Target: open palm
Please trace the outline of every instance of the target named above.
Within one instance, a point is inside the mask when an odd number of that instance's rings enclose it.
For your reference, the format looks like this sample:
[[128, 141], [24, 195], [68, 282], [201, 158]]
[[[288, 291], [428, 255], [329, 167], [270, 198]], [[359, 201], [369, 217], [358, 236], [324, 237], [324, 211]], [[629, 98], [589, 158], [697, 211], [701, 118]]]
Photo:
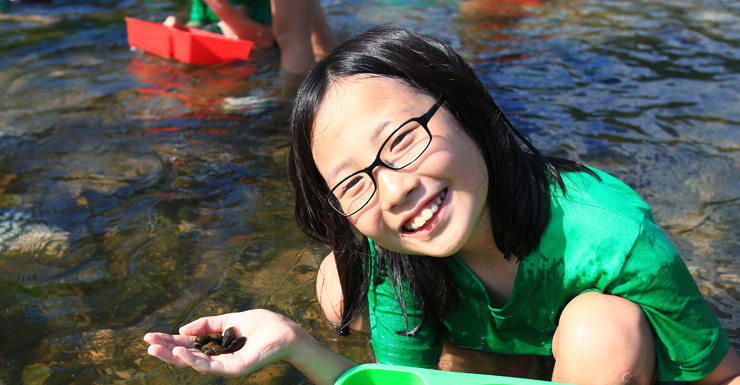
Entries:
[[[149, 344], [148, 353], [170, 364], [182, 367], [190, 367], [202, 373], [234, 377], [249, 374], [273, 362], [280, 360], [288, 360], [302, 337], [310, 338], [301, 328], [288, 318], [266, 310], [259, 309], [242, 312], [202, 318], [181, 327], [177, 336], [164, 333], [148, 333], [143, 338]], [[245, 346], [233, 354], [225, 354], [214, 356], [209, 356], [192, 348], [194, 339], [198, 336], [223, 331], [230, 327], [235, 327], [237, 338], [243, 336], [247, 338]]]

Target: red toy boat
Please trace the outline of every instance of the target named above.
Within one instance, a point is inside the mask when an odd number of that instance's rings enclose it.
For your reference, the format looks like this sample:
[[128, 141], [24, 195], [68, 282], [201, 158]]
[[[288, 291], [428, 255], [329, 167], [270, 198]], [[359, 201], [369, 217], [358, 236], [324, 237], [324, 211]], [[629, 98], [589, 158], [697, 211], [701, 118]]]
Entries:
[[176, 60], [192, 64], [212, 64], [232, 60], [246, 60], [254, 43], [250, 41], [238, 39], [232, 40], [222, 35], [193, 28], [185, 30], [170, 28], [158, 23], [145, 21], [125, 16], [127, 27], [129, 46], [167, 58], [172, 58]]

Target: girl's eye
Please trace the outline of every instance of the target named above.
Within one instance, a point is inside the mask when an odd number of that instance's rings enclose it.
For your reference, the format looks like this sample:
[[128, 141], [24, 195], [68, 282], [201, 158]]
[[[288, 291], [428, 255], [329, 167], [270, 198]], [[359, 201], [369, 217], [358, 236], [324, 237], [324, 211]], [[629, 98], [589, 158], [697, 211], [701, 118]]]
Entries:
[[346, 182], [345, 183], [342, 189], [342, 196], [347, 195], [351, 195], [354, 193], [351, 190], [361, 182], [363, 178], [362, 176], [358, 176]]
[[[400, 133], [395, 137], [390, 145], [389, 150], [391, 152], [397, 151], [403, 148], [404, 140], [410, 138], [414, 137], [415, 127], [409, 127], [407, 130], [404, 126], [404, 131]], [[410, 140], [406, 140], [407, 143]]]

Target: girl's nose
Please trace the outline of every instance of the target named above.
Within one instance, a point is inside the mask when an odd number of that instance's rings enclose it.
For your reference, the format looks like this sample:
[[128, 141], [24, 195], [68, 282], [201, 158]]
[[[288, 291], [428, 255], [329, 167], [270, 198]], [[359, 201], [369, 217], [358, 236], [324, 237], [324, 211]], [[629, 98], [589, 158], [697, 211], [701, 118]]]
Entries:
[[403, 205], [407, 200], [410, 193], [418, 186], [419, 180], [415, 177], [413, 173], [406, 172], [405, 170], [395, 170], [379, 167], [376, 173], [376, 176], [380, 207], [384, 210], [390, 210], [397, 206]]

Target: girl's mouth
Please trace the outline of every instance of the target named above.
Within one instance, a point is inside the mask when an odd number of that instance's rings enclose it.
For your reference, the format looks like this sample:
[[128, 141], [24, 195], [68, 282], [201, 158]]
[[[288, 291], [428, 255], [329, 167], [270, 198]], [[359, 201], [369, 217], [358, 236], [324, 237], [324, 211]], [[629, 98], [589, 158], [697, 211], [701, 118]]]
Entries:
[[419, 213], [404, 224], [403, 229], [410, 232], [415, 232], [422, 228], [430, 221], [434, 218], [446, 195], [447, 190], [445, 188], [423, 208]]

